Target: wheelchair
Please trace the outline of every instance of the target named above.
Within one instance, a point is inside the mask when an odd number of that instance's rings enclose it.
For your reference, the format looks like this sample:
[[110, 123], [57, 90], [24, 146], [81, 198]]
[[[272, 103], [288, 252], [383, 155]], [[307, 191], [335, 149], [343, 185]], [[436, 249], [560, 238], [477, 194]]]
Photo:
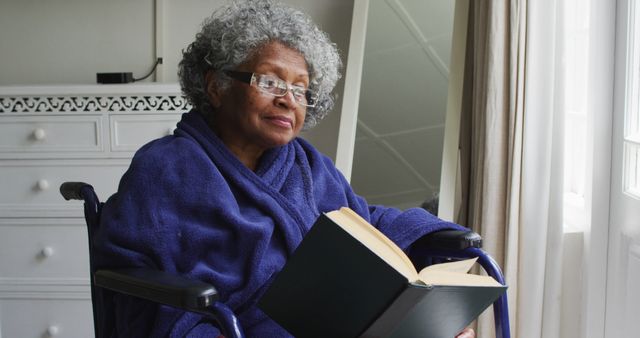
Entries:
[[[95, 338], [105, 338], [114, 326], [115, 321], [114, 314], [107, 311], [110, 300], [109, 292], [121, 293], [157, 303], [200, 314], [215, 322], [224, 336], [228, 338], [245, 338], [242, 327], [232, 310], [219, 300], [218, 292], [213, 285], [160, 271], [146, 268], [138, 268], [107, 270], [94, 268], [92, 256], [94, 232], [98, 228], [103, 203], [98, 198], [92, 186], [82, 182], [65, 182], [60, 187], [61, 194], [67, 200], [84, 200], [84, 216], [88, 227], [92, 307], [93, 311]], [[412, 252], [413, 260], [425, 265], [451, 260], [478, 257], [478, 262], [489, 275], [504, 285], [504, 279], [498, 264], [485, 252], [481, 249], [481, 237], [472, 231], [444, 231], [434, 232], [419, 241], [422, 246]], [[506, 292], [493, 304], [496, 338], [510, 338], [507, 298]]]

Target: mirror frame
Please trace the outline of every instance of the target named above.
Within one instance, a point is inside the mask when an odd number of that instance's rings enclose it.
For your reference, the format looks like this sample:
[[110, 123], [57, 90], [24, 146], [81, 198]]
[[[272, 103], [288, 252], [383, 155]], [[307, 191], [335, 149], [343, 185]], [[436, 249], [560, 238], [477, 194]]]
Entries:
[[[460, 185], [459, 139], [463, 89], [463, 84], [466, 48], [469, 0], [453, 0], [455, 4], [449, 79], [441, 173], [438, 217], [451, 221], [459, 208], [461, 200]], [[354, 0], [354, 4], [347, 63], [345, 73], [345, 81], [341, 111], [336, 154], [336, 166], [349, 182], [351, 177], [355, 143], [359, 101], [364, 55], [369, 4], [371, 0]]]

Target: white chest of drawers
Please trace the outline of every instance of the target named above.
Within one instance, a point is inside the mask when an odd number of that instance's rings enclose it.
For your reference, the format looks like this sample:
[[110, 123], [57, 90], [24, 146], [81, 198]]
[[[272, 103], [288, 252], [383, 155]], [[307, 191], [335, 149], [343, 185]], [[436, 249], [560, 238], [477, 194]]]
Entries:
[[75, 337], [84, 338], [93, 336], [93, 327], [89, 283], [87, 237], [81, 201], [65, 202], [58, 191], [61, 183], [67, 181], [83, 181], [93, 185], [102, 201], [115, 192], [120, 178], [128, 166], [135, 150], [148, 141], [171, 133], [180, 117], [188, 108], [176, 85], [155, 85], [119, 85], [24, 87], [0, 87], [0, 337], [9, 338]]

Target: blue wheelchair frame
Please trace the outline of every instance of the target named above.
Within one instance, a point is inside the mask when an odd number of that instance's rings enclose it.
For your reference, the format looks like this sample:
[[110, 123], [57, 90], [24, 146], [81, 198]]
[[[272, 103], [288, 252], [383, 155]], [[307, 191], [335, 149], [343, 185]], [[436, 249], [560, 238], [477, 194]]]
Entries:
[[[95, 270], [91, 256], [93, 249], [93, 234], [99, 223], [103, 203], [100, 202], [92, 186], [81, 182], [64, 182], [59, 189], [65, 200], [84, 200], [84, 214], [88, 229], [89, 243], [91, 290], [94, 322], [95, 338], [105, 337], [114, 324], [113, 314], [105, 313], [102, 304], [109, 297], [104, 293], [113, 292], [125, 294], [188, 311], [199, 313], [216, 323], [226, 338], [244, 338], [245, 336], [238, 320], [232, 310], [219, 300], [218, 292], [213, 285], [156, 270], [144, 268], [105, 270]], [[428, 264], [444, 260], [478, 257], [478, 262], [486, 272], [500, 283], [505, 284], [502, 273], [498, 265], [487, 253], [480, 249], [481, 243], [480, 236], [472, 232], [448, 231], [440, 231], [428, 236], [428, 243], [412, 253], [413, 258], [417, 257]], [[510, 338], [507, 298], [506, 293], [493, 304], [497, 338]]]

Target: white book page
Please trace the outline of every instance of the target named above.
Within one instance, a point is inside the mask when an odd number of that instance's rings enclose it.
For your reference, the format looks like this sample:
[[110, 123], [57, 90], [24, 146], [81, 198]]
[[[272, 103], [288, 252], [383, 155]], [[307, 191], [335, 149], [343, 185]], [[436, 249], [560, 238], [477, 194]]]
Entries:
[[468, 259], [457, 261], [447, 262], [445, 263], [435, 264], [428, 266], [421, 270], [421, 273], [427, 271], [445, 271], [461, 273], [465, 274], [469, 272], [471, 268], [477, 261], [477, 257], [475, 258]]
[[359, 241], [364, 244], [372, 251], [400, 273], [406, 277], [408, 281], [415, 281], [419, 278], [417, 272], [411, 261], [401, 249], [381, 232], [352, 210], [348, 208], [344, 207], [339, 210], [326, 213], [328, 217]]

